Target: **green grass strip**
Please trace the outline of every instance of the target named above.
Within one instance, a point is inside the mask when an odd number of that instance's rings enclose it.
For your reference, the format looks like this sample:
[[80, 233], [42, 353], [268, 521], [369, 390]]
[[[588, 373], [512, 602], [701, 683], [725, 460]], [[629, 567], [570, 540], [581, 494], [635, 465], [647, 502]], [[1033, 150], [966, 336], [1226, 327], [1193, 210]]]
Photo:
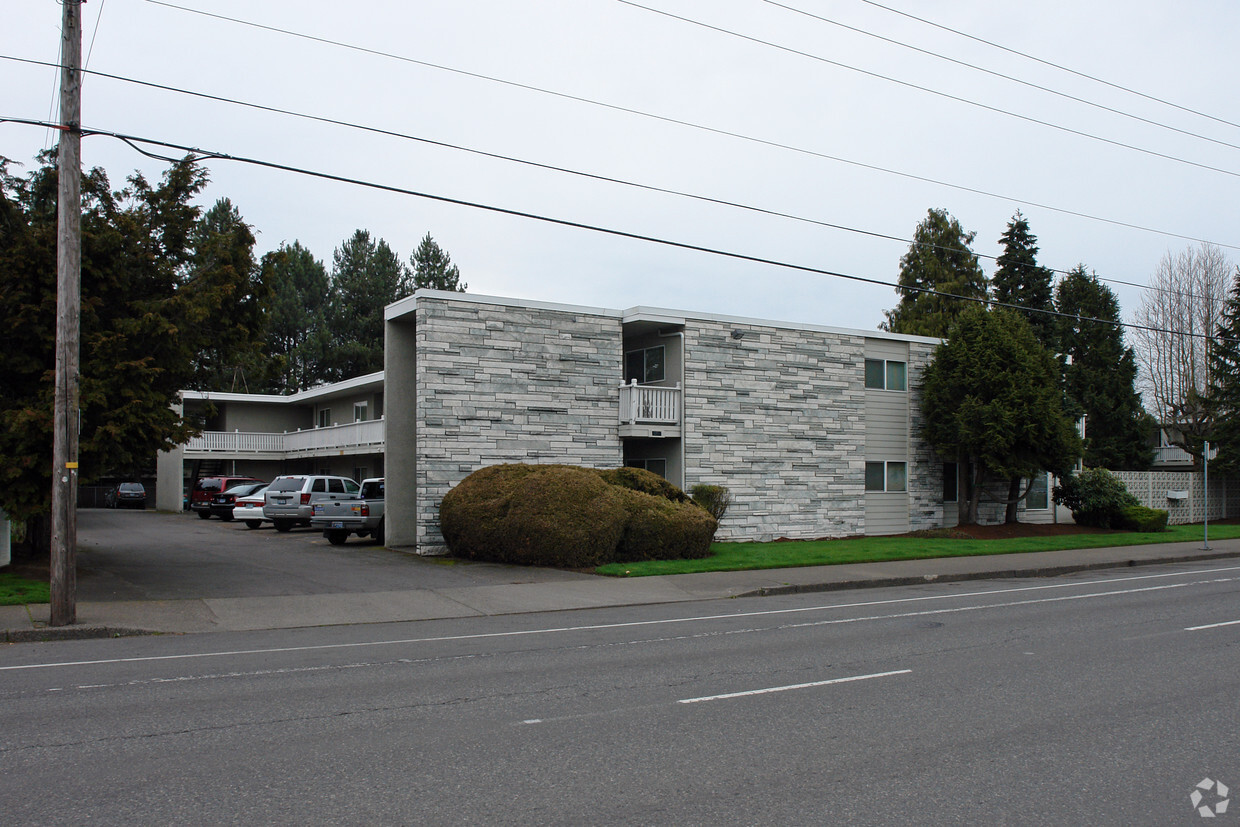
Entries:
[[[698, 559], [650, 561], [606, 564], [595, 569], [598, 574], [624, 577], [783, 568], [950, 557], [1004, 554], [1181, 542], [1201, 542], [1204, 534], [1202, 524], [1169, 526], [1164, 532], [1110, 532], [983, 540], [942, 537], [861, 537], [833, 540], [727, 543], [713, 543], [710, 557]], [[1210, 524], [1211, 541], [1240, 538], [1240, 524]]]
[[0, 572], [0, 605], [19, 605], [43, 603], [50, 603], [50, 583], [21, 577], [14, 574]]

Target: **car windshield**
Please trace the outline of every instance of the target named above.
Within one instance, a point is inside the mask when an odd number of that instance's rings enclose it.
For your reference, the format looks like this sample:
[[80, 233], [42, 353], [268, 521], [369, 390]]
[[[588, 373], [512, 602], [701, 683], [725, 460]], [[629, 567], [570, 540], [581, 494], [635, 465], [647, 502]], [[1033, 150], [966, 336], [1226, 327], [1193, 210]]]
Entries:
[[268, 491], [298, 491], [304, 486], [305, 477], [289, 477], [275, 480], [268, 488]]
[[384, 482], [380, 480], [362, 483], [361, 496], [365, 499], [384, 499]]
[[244, 496], [253, 492], [258, 488], [263, 486], [259, 483], [244, 483], [233, 486], [224, 493], [236, 496]]
[[219, 479], [201, 479], [196, 485], [196, 490], [210, 492], [219, 491], [223, 485]]
[[142, 484], [138, 483], [122, 483], [119, 487], [119, 492], [132, 493], [140, 493], [144, 492], [144, 488]]

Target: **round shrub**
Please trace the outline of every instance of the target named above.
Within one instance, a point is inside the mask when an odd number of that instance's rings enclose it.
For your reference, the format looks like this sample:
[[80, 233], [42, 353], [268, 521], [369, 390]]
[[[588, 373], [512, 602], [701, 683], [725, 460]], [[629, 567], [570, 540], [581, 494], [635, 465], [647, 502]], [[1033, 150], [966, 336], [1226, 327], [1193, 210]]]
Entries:
[[1166, 530], [1168, 515], [1167, 510], [1157, 509], [1136, 505], [1122, 508], [1120, 512], [1120, 525], [1124, 528], [1134, 531], [1145, 532], [1158, 532]]
[[604, 471], [560, 465], [509, 464], [486, 467], [466, 477], [444, 497], [440, 507], [440, 528], [450, 551], [459, 557], [497, 562], [566, 567], [589, 567], [612, 561], [706, 556], [717, 524], [709, 514], [691, 502], [681, 490], [656, 475], [641, 469], [611, 469]]
[[628, 516], [620, 497], [601, 478], [583, 469], [559, 465], [501, 465], [482, 469], [466, 478], [445, 496], [440, 508], [440, 527], [451, 553], [464, 558], [530, 565], [570, 567], [595, 566], [612, 560]]
[[1122, 523], [1122, 510], [1127, 507], [1139, 505], [1138, 501], [1126, 488], [1122, 481], [1105, 469], [1090, 468], [1065, 479], [1054, 490], [1054, 501], [1065, 505], [1071, 509], [1074, 521], [1079, 525], [1103, 528], [1121, 527]]
[[712, 515], [717, 522], [721, 522], [732, 502], [732, 496], [726, 487], [718, 485], [698, 484], [693, 486], [690, 493], [692, 500]]

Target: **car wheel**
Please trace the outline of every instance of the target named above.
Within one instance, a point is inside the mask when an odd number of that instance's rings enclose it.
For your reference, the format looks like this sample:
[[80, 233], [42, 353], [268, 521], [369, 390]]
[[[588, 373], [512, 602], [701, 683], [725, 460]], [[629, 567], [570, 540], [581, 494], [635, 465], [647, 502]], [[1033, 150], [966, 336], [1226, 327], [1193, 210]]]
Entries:
[[326, 537], [332, 545], [341, 545], [345, 544], [349, 533], [345, 531], [326, 531], [325, 534]]
[[209, 511], [203, 511], [201, 510], [196, 512], [199, 518], [204, 520], [209, 519], [211, 515]]
[[373, 534], [376, 543], [382, 546], [385, 542], [385, 525], [384, 518], [381, 518], [379, 523]]
[[273, 522], [275, 528], [278, 532], [285, 533], [289, 532], [293, 526], [292, 521], [282, 520], [277, 520]]
[[248, 520], [244, 522], [248, 529], [258, 529], [261, 525], [261, 521], [257, 520]]

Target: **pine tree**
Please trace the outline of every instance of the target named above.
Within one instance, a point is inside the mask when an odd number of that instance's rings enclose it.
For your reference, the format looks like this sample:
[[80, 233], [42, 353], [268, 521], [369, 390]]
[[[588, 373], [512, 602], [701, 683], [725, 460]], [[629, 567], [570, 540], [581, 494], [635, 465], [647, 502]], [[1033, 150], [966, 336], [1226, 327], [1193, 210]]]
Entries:
[[1214, 426], [1212, 443], [1218, 447], [1218, 454], [1210, 467], [1229, 474], [1240, 472], [1240, 266], [1234, 277], [1210, 353], [1212, 384], [1209, 402], [1213, 413]]
[[1120, 470], [1146, 470], [1152, 458], [1151, 443], [1153, 420], [1143, 409], [1140, 396], [1135, 387], [1138, 370], [1133, 349], [1125, 346], [1117, 297], [1109, 288], [1079, 265], [1060, 282], [1055, 291], [1055, 308], [1062, 316], [1056, 320], [1057, 337], [1069, 407], [1074, 416], [1086, 416], [1085, 462], [1086, 466]]
[[368, 231], [359, 229], [334, 252], [330, 293], [327, 311], [328, 345], [324, 360], [324, 374], [327, 381], [340, 381], [383, 369], [384, 325], [384, 307], [412, 293], [412, 285], [402, 261], [383, 239], [373, 241]]
[[265, 255], [262, 261], [266, 281], [272, 286], [273, 292], [267, 329], [267, 350], [276, 370], [268, 377], [267, 390], [279, 392], [292, 392], [306, 389], [326, 381], [322, 364], [326, 343], [326, 309], [330, 286], [326, 266], [295, 240], [291, 245], [281, 244], [279, 248]]
[[996, 302], [1030, 309], [1036, 312], [1024, 314], [1034, 333], [1044, 346], [1053, 347], [1055, 343], [1055, 327], [1053, 316], [1038, 311], [1053, 310], [1052, 293], [1053, 274], [1050, 270], [1037, 264], [1037, 238], [1030, 233], [1028, 223], [1019, 211], [1013, 217], [999, 241], [1003, 250], [996, 260], [997, 268], [991, 280], [992, 297]]
[[931, 290], [968, 299], [984, 299], [987, 295], [986, 279], [977, 257], [970, 248], [976, 234], [965, 231], [957, 220], [941, 209], [930, 209], [926, 219], [919, 224], [908, 252], [900, 260], [899, 292], [900, 300], [897, 308], [885, 312], [886, 321], [879, 327], [897, 333], [941, 337], [946, 336], [953, 322], [964, 312], [974, 306], [974, 302], [920, 291]]
[[433, 239], [431, 235], [427, 233], [409, 261], [413, 271], [413, 287], [448, 291], [465, 292], [468, 286], [460, 282], [460, 275], [458, 267], [452, 263], [451, 258]]

